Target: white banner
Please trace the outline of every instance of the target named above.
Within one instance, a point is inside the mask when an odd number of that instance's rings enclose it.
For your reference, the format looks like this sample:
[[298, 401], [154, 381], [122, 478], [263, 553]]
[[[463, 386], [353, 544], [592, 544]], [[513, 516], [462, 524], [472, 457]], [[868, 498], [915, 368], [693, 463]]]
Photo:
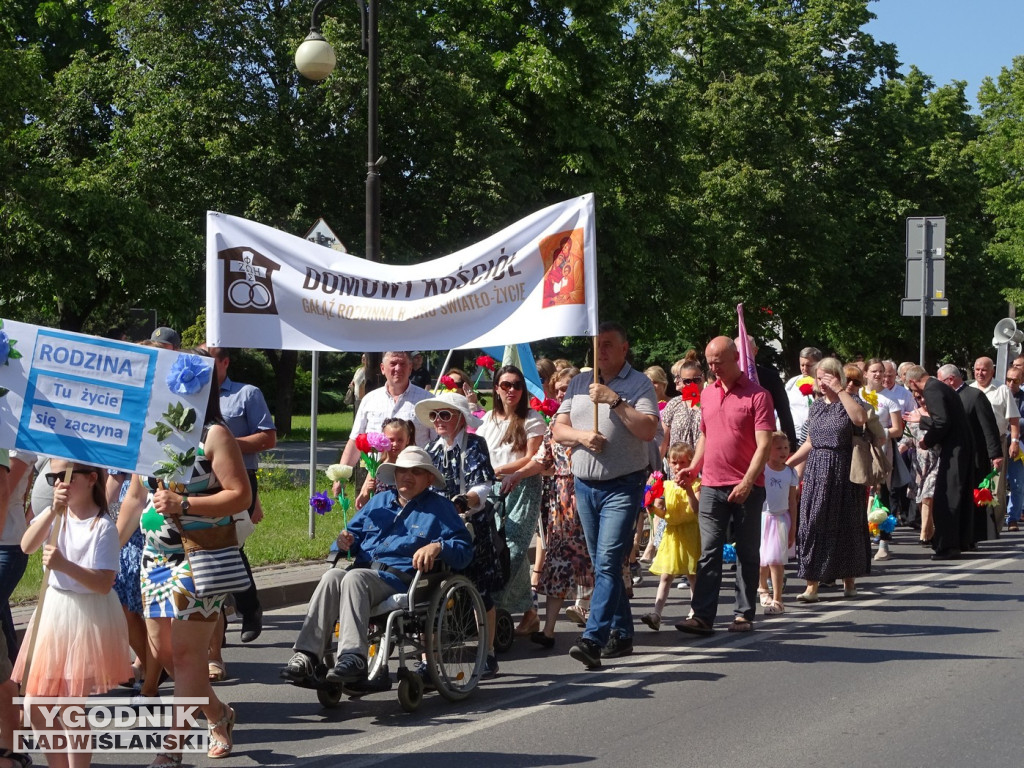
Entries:
[[402, 266], [370, 262], [352, 255], [332, 252], [306, 240], [244, 219], [208, 211], [207, 221], [207, 341], [212, 346], [355, 351], [464, 348], [505, 345], [559, 336], [595, 336], [598, 318], [594, 197], [589, 194], [543, 209], [492, 236], [459, 252], [417, 265]]
[[0, 447], [24, 449], [51, 456], [148, 476], [160, 473], [161, 467], [174, 462], [184, 470], [165, 474], [167, 479], [182, 480], [191, 476], [192, 462], [183, 460], [199, 443], [213, 377], [213, 359], [5, 320], [0, 322]]

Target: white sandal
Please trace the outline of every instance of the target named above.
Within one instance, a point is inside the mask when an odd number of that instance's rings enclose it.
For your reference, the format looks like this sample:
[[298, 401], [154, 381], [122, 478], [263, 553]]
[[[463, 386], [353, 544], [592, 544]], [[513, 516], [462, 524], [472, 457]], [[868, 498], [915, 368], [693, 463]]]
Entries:
[[759, 599], [761, 607], [766, 607], [770, 605], [773, 601], [771, 596], [769, 592], [765, 590], [758, 589]]
[[780, 615], [784, 613], [784, 604], [780, 601], [769, 601], [769, 604], [765, 606], [764, 615]]

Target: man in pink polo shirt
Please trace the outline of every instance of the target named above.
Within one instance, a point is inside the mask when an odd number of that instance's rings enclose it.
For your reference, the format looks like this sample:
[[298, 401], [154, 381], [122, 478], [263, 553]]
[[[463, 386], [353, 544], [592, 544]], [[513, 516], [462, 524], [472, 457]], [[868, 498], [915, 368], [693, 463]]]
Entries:
[[702, 479], [699, 512], [702, 552], [691, 602], [692, 616], [675, 625], [680, 631], [700, 635], [712, 634], [717, 613], [723, 568], [723, 548], [731, 522], [737, 556], [735, 617], [728, 631], [745, 632], [753, 629], [759, 568], [760, 520], [765, 495], [763, 471], [770, 449], [770, 440], [775, 424], [771, 397], [767, 391], [749, 379], [739, 366], [739, 353], [732, 339], [720, 335], [710, 342], [705, 351], [706, 361], [718, 380], [704, 391], [701, 402], [701, 433], [691, 465], [677, 476], [677, 482], [688, 482], [701, 471]]

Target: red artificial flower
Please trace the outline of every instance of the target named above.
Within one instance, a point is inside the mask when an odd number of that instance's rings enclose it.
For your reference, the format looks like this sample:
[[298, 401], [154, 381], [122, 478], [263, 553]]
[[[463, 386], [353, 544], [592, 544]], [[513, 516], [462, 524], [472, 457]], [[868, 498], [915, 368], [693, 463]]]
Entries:
[[650, 507], [656, 499], [664, 497], [664, 478], [663, 473], [655, 471], [652, 475], [645, 489], [644, 504], [645, 507]]
[[443, 375], [440, 380], [441, 385], [448, 390], [458, 390], [455, 380], [448, 375]]
[[481, 355], [476, 360], [476, 366], [484, 368], [493, 373], [498, 365], [497, 361], [493, 358], [487, 355]]
[[990, 490], [986, 488], [979, 488], [973, 490], [975, 506], [985, 506], [990, 504], [994, 501], [993, 496]]
[[529, 402], [530, 409], [537, 411], [543, 411], [543, 404], [537, 396], [532, 396]]
[[683, 401], [692, 403], [693, 405], [700, 406], [701, 390], [697, 384], [691, 383], [692, 384], [685, 385], [681, 391], [681, 396]]
[[813, 385], [809, 383], [803, 383], [799, 388], [800, 393], [805, 396], [811, 396], [813, 393]]
[[540, 411], [549, 417], [555, 415], [561, 405], [557, 400], [550, 398], [546, 398], [542, 404]]
[[363, 453], [369, 453], [375, 450], [370, 445], [366, 433], [358, 434], [355, 439], [357, 449]]

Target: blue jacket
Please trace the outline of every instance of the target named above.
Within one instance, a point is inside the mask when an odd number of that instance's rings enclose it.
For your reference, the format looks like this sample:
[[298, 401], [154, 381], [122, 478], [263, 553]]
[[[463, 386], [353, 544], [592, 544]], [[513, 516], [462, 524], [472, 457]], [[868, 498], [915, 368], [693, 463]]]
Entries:
[[[399, 505], [397, 492], [390, 490], [374, 495], [364, 508], [349, 522], [348, 529], [355, 539], [350, 550], [357, 565], [368, 565], [374, 560], [411, 575], [415, 572], [412, 563], [412, 555], [426, 545], [437, 542], [441, 544], [440, 558], [453, 569], [460, 570], [469, 565], [473, 555], [473, 544], [470, 534], [451, 501], [428, 489], [407, 502], [404, 508]], [[379, 576], [399, 591], [407, 591], [407, 585], [397, 576], [387, 571], [381, 571]]]

